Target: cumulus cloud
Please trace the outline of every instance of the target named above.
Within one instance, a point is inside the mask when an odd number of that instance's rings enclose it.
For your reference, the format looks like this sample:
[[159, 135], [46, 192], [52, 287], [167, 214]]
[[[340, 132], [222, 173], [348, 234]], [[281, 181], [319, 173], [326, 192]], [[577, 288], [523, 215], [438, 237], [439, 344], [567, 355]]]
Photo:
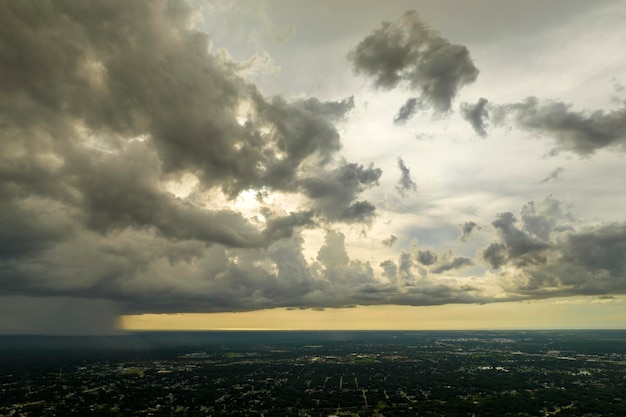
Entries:
[[410, 170], [406, 165], [401, 157], [398, 157], [397, 161], [398, 167], [401, 172], [401, 176], [396, 186], [396, 190], [404, 197], [408, 191], [417, 191], [417, 185], [411, 176]]
[[484, 98], [480, 98], [475, 104], [465, 103], [461, 103], [461, 114], [463, 118], [469, 122], [474, 130], [479, 136], [484, 137], [487, 135], [486, 128], [487, 126], [486, 121], [490, 117], [487, 108], [488, 100]]
[[519, 266], [531, 265], [545, 261], [547, 251], [550, 247], [553, 234], [574, 230], [572, 224], [575, 219], [568, 206], [550, 195], [537, 202], [531, 201], [523, 206], [519, 214], [519, 219], [512, 213], [508, 212], [498, 214], [492, 225], [498, 234], [499, 240], [490, 244], [482, 253], [483, 258], [494, 268], [499, 268], [506, 264], [513, 264]]
[[626, 262], [624, 255], [626, 248], [626, 225], [622, 223], [615, 223], [586, 228], [578, 232], [569, 231], [555, 237], [548, 248], [544, 249], [545, 255], [542, 261], [527, 265], [523, 268], [506, 268], [501, 274], [503, 288], [511, 294], [529, 298], [540, 298], [577, 295], [595, 295], [624, 294], [626, 289], [623, 278], [626, 271]]
[[524, 102], [496, 106], [494, 110], [494, 122], [501, 124], [511, 120], [519, 128], [540, 136], [546, 136], [554, 139], [556, 151], [570, 151], [582, 156], [588, 156], [601, 149], [608, 148], [624, 151], [626, 143], [626, 107], [606, 112], [601, 110], [590, 112], [575, 111], [571, 109], [571, 105], [557, 101], [540, 102], [536, 97], [528, 97]]
[[391, 89], [403, 84], [420, 93], [420, 99], [439, 113], [448, 112], [457, 93], [463, 86], [475, 82], [478, 72], [465, 46], [452, 43], [422, 22], [415, 10], [404, 13], [396, 22], [385, 22], [357, 45], [348, 55], [355, 71], [373, 79], [375, 87]]
[[626, 225], [622, 223], [614, 223], [574, 227], [576, 220], [569, 210], [568, 206], [550, 196], [540, 201], [527, 203], [520, 212], [519, 219], [510, 213], [501, 213], [493, 223], [498, 235], [498, 240], [489, 244], [482, 252], [482, 257], [494, 268], [499, 268], [499, 284], [508, 294], [506, 299], [542, 298], [575, 295], [594, 295], [605, 296], [625, 293], [626, 289], [623, 278], [626, 271]]

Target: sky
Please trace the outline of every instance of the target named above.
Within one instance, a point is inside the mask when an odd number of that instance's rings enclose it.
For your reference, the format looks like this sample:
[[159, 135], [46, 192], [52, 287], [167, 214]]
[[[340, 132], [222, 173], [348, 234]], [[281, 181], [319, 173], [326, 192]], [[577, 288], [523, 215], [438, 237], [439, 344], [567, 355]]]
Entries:
[[0, 334], [101, 334], [140, 329], [464, 329], [521, 328], [623, 328], [626, 321], [626, 58], [622, 51], [626, 32], [626, 0], [496, 1], [356, 0], [311, 2], [279, 0], [152, 0], [92, 2], [44, 1], [0, 2]]

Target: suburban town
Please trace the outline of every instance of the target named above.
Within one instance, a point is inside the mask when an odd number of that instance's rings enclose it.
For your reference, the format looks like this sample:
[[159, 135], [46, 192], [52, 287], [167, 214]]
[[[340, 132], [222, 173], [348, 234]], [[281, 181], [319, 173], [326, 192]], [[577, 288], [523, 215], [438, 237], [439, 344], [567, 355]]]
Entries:
[[546, 332], [354, 332], [347, 334], [329, 332], [219, 333], [178, 334], [140, 335], [143, 346], [130, 339], [113, 349], [97, 348], [97, 340], [88, 340], [85, 345], [63, 346], [62, 340], [49, 348], [34, 340], [23, 339], [19, 351], [2, 347], [4, 355], [0, 375], [0, 416], [40, 416], [394, 416], [413, 415], [436, 416], [619, 416], [626, 407], [626, 333], [621, 331]]

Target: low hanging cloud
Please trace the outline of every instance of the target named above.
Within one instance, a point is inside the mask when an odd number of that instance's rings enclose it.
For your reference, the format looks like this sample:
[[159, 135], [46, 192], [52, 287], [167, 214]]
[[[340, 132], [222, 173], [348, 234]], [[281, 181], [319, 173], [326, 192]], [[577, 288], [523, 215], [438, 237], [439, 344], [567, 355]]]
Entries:
[[411, 176], [410, 170], [406, 165], [401, 157], [398, 157], [397, 161], [398, 167], [401, 172], [401, 176], [396, 186], [396, 190], [404, 197], [408, 192], [415, 192], [417, 189], [417, 185]]
[[490, 116], [487, 109], [488, 100], [484, 98], [480, 98], [475, 104], [465, 103], [461, 103], [461, 114], [463, 118], [469, 122], [474, 130], [479, 136], [483, 137], [487, 136], [487, 130], [486, 132], [487, 124], [486, 122]]
[[[364, 39], [349, 53], [348, 57], [356, 73], [372, 78], [375, 86], [384, 89], [391, 89], [405, 84], [411, 89], [420, 93], [420, 100], [438, 113], [445, 113], [450, 111], [454, 98], [462, 87], [475, 81], [478, 75], [478, 70], [475, 66], [466, 47], [452, 43], [422, 22], [416, 11], [409, 11], [402, 15], [397, 21], [384, 23]], [[403, 120], [411, 114], [409, 101], [405, 105], [399, 120]]]

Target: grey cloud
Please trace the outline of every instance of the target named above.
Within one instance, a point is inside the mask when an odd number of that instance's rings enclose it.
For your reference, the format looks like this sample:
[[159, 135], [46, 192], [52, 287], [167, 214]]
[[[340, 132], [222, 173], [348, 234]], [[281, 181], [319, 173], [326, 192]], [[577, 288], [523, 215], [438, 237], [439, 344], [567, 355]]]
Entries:
[[472, 259], [466, 257], [458, 256], [450, 260], [446, 260], [442, 263], [431, 269], [430, 271], [437, 274], [473, 265]]
[[460, 88], [475, 81], [478, 74], [466, 47], [452, 43], [424, 24], [415, 11], [408, 11], [395, 22], [386, 22], [363, 40], [348, 55], [355, 71], [374, 79], [375, 86], [387, 89], [393, 88], [402, 83], [408, 84], [411, 89], [419, 91], [421, 99], [439, 113], [444, 113], [450, 110], [452, 101]]
[[318, 99], [313, 97], [302, 101], [301, 106], [306, 109], [315, 114], [330, 118], [332, 120], [340, 120], [344, 118], [348, 112], [354, 108], [354, 97], [350, 97], [339, 101], [331, 102], [322, 102]]
[[[548, 243], [543, 240], [534, 237], [517, 227], [517, 221], [515, 217], [512, 213], [507, 212], [498, 214], [496, 219], [491, 223], [497, 231], [502, 243], [506, 249], [506, 256], [508, 261], [512, 261], [521, 265], [528, 263], [541, 262], [544, 256], [544, 250], [548, 248]], [[484, 257], [489, 261], [494, 268], [497, 264], [491, 259]], [[501, 255], [500, 251], [492, 248], [497, 257]], [[485, 252], [482, 256], [486, 256]]]
[[438, 258], [437, 254], [429, 250], [427, 250], [421, 251], [421, 250], [417, 252], [416, 259], [423, 265], [428, 266], [436, 263], [438, 259]]
[[178, 239], [197, 239], [208, 243], [215, 242], [238, 247], [254, 247], [263, 246], [264, 242], [257, 228], [238, 213], [228, 210], [210, 211], [193, 205], [159, 189], [159, 159], [142, 143], [134, 142], [118, 154], [104, 154], [91, 158], [85, 157], [76, 163], [77, 186], [81, 191], [86, 223], [89, 227], [102, 233], [107, 233], [112, 230], [133, 227], [141, 228], [154, 227], [165, 236]]
[[556, 181], [560, 179], [560, 175], [565, 171], [563, 167], [556, 167], [550, 174], [540, 181], [541, 183], [545, 183], [551, 181]]
[[375, 215], [375, 207], [367, 201], [354, 201], [359, 193], [378, 184], [378, 181], [383, 171], [371, 165], [367, 167], [353, 163], [343, 165], [323, 175], [306, 178], [301, 181], [301, 187], [306, 195], [313, 201], [313, 207], [321, 212], [330, 219], [347, 222], [368, 221]]
[[396, 265], [393, 261], [389, 260], [384, 260], [386, 261], [381, 262], [380, 266], [383, 268], [383, 276], [387, 277], [390, 281], [391, 280], [395, 279], [397, 272], [398, 269]]
[[8, 260], [25, 259], [53, 246], [57, 243], [70, 237], [77, 232], [76, 225], [68, 219], [68, 215], [74, 214], [72, 210], [65, 212], [66, 208], [47, 199], [35, 199], [6, 201], [0, 198], [0, 251], [0, 260]]
[[549, 195], [537, 202], [532, 201], [524, 205], [521, 210], [520, 214], [523, 224], [523, 229], [530, 234], [545, 241], [549, 240], [551, 233], [566, 230], [571, 228], [571, 224], [575, 219], [574, 215], [569, 211], [569, 206]]
[[373, 271], [369, 264], [355, 260], [350, 260], [344, 245], [345, 236], [341, 232], [327, 231], [325, 243], [320, 249], [318, 253], [318, 260], [323, 266], [323, 278], [329, 281], [332, 287], [336, 289], [341, 288], [344, 290], [352, 291], [363, 285], [370, 284], [374, 284], [378, 282], [374, 277]]
[[482, 258], [493, 268], [497, 269], [505, 265], [508, 259], [506, 251], [508, 250], [505, 244], [499, 243], [492, 243], [482, 251]]
[[423, 104], [416, 98], [409, 98], [405, 103], [398, 111], [394, 118], [394, 124], [403, 124], [408, 120], [414, 115], [416, 111], [423, 107]]
[[285, 238], [291, 238], [294, 234], [295, 229], [299, 227], [309, 227], [315, 225], [315, 222], [313, 218], [314, 213], [310, 211], [305, 212], [301, 212], [291, 213], [285, 216], [273, 217], [275, 216], [269, 217], [266, 228], [262, 232], [266, 242], [271, 242]]
[[404, 196], [406, 192], [413, 191], [417, 191], [417, 185], [412, 178], [410, 174], [410, 170], [405, 164], [402, 158], [398, 157], [397, 161], [398, 167], [401, 172], [401, 176], [396, 186], [396, 190], [402, 195]]
[[575, 220], [567, 205], [549, 195], [537, 202], [532, 201], [524, 205], [520, 212], [521, 223], [512, 213], [500, 213], [492, 223], [498, 234], [499, 241], [491, 243], [482, 253], [482, 257], [494, 268], [499, 268], [508, 263], [519, 266], [545, 263], [548, 250], [552, 245], [552, 239], [553, 235], [569, 230], [573, 230], [571, 223]]
[[484, 137], [487, 135], [486, 128], [487, 127], [486, 120], [490, 117], [487, 108], [488, 100], [484, 98], [480, 98], [475, 104], [465, 103], [461, 103], [461, 114], [463, 118], [469, 122], [474, 130], [479, 136]]
[[401, 253], [398, 268], [392, 261], [382, 264], [391, 283], [377, 281], [369, 264], [349, 258], [345, 249], [343, 233], [328, 231], [316, 261], [307, 262], [302, 253], [302, 240], [298, 235], [274, 242], [266, 249], [227, 248], [220, 245], [206, 246], [199, 242], [166, 239], [150, 230], [126, 230], [110, 232], [106, 237], [92, 232], [85, 233], [41, 253], [29, 263], [4, 262], [0, 271], [0, 295], [27, 293], [32, 295], [113, 300], [123, 313], [237, 311], [279, 307], [339, 307], [349, 305], [398, 303], [410, 305], [432, 305], [454, 300], [461, 302], [484, 302], [477, 292], [462, 285], [442, 284], [416, 276], [416, 265], [410, 252]]
[[471, 221], [463, 223], [460, 227], [461, 231], [461, 235], [459, 238], [462, 242], [466, 242], [469, 238], [472, 233], [478, 226], [478, 224], [472, 221]]
[[626, 226], [623, 222], [590, 226], [578, 230], [571, 225], [576, 220], [569, 210], [568, 206], [550, 196], [539, 201], [526, 203], [520, 213], [520, 222], [510, 213], [501, 213], [493, 224], [499, 235], [499, 240], [488, 245], [482, 252], [482, 256], [493, 268], [501, 268], [499, 275], [499, 283], [508, 295], [506, 299], [531, 299], [577, 295], [590, 295], [607, 296], [626, 293], [626, 287], [623, 278], [626, 273]]
[[398, 238], [394, 235], [390, 235], [390, 237], [386, 239], [385, 238], [382, 242], [385, 246], [392, 247], [397, 242]]
[[358, 222], [363, 223], [367, 223], [372, 221], [376, 214], [376, 207], [368, 201], [358, 201], [345, 208], [338, 219], [347, 223], [353, 223]]
[[410, 282], [414, 281], [415, 277], [412, 270], [414, 265], [413, 262], [413, 255], [409, 252], [401, 252], [399, 257], [398, 266], [398, 277], [406, 282]]
[[626, 225], [621, 223], [603, 225], [580, 232], [568, 232], [556, 238], [548, 253], [547, 262], [509, 271], [502, 277], [507, 280], [502, 285], [509, 293], [531, 298], [539, 298], [578, 295], [597, 295], [601, 296], [626, 293], [626, 286], [623, 279], [626, 269]]
[[[335, 102], [321, 102], [314, 98], [289, 103], [279, 96], [267, 101], [253, 86], [237, 76], [229, 62], [208, 52], [210, 46], [207, 35], [187, 28], [192, 12], [184, 2], [139, 2], [131, 7], [123, 2], [112, 2], [89, 7], [73, 2], [4, 4], [4, 37], [11, 36], [2, 54], [2, 84], [0, 91], [5, 121], [11, 130], [34, 137], [41, 153], [44, 145], [61, 155], [79, 144], [85, 134], [76, 130], [79, 121], [99, 145], [115, 150], [122, 148], [129, 138], [143, 136], [156, 151], [164, 174], [192, 172], [200, 177], [202, 188], [220, 187], [232, 198], [245, 189], [264, 187], [277, 190], [296, 191], [296, 178], [310, 170], [322, 172], [341, 147], [339, 136], [332, 122], [343, 117], [353, 106], [353, 98]], [[248, 103], [250, 110], [248, 115], [239, 115], [241, 105]], [[33, 38], [31, 30], [48, 33], [47, 37]], [[28, 58], [16, 51], [29, 50]], [[246, 123], [239, 123], [242, 116], [249, 117]], [[42, 133], [49, 132], [50, 141]]]
[[601, 149], [608, 148], [624, 151], [626, 143], [626, 109], [624, 108], [607, 112], [599, 110], [590, 113], [571, 110], [571, 105], [559, 101], [541, 103], [536, 97], [529, 97], [523, 102], [498, 106], [495, 109], [494, 122], [501, 124], [512, 118], [515, 125], [519, 128], [541, 136], [547, 136], [554, 139], [557, 151], [570, 151], [582, 156], [588, 156]]
[[562, 244], [562, 263], [579, 266], [584, 271], [601, 276], [608, 273], [609, 277], [619, 280], [610, 285], [618, 285], [621, 289], [626, 289], [621, 279], [626, 275], [626, 224], [616, 223], [601, 226], [597, 228], [567, 235]]

